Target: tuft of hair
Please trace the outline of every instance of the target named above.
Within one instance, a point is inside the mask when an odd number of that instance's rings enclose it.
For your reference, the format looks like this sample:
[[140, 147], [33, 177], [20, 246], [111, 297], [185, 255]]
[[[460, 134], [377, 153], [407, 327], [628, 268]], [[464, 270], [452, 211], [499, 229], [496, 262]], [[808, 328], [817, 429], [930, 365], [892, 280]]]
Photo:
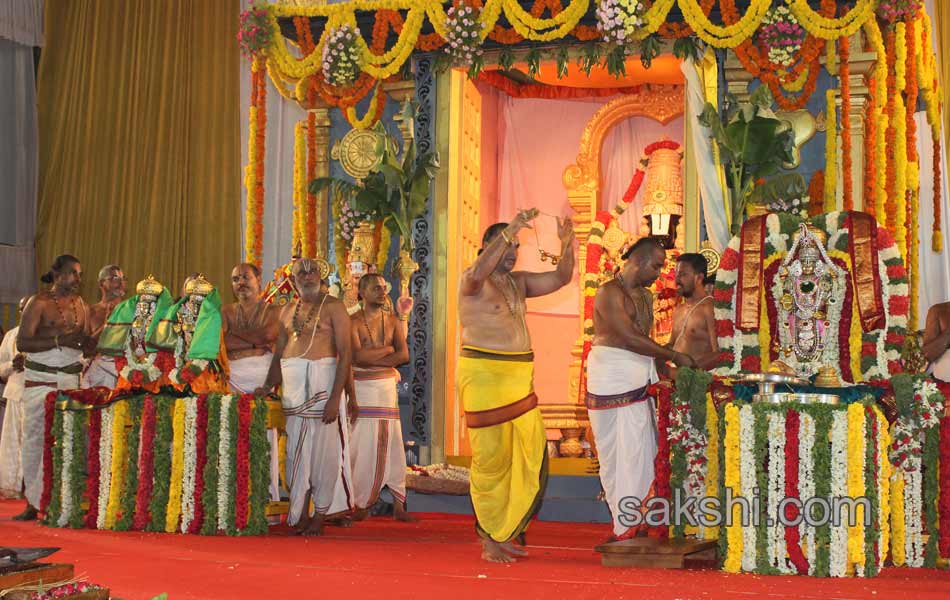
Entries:
[[71, 255], [65, 254], [57, 257], [50, 268], [51, 269], [41, 276], [41, 282], [45, 284], [52, 284], [54, 280], [55, 275], [63, 271], [66, 267], [80, 262], [77, 258]]
[[508, 227], [508, 223], [499, 222], [488, 227], [483, 234], [482, 243], [483, 248], [489, 244], [492, 240]]
[[121, 266], [114, 264], [110, 264], [101, 268], [98, 274], [98, 280], [100, 283], [108, 278], [116, 271], [121, 271]]
[[384, 281], [382, 274], [378, 273], [366, 273], [360, 277], [358, 284], [358, 289], [360, 292], [364, 291], [367, 286], [371, 283], [373, 278], [378, 278]]
[[663, 245], [655, 238], [647, 236], [639, 239], [631, 246], [626, 251], [622, 256], [622, 260], [628, 260], [631, 256], [635, 256], [639, 260], [658, 249], [665, 252]]
[[696, 275], [701, 275], [705, 280], [708, 267], [708, 261], [702, 254], [696, 253], [684, 253], [677, 258], [677, 264], [688, 264]]

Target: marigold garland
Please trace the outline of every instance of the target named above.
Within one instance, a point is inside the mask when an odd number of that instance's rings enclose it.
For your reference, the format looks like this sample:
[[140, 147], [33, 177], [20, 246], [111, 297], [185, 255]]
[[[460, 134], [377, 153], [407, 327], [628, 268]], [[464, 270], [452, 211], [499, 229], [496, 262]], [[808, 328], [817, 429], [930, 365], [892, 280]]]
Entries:
[[308, 184], [305, 171], [306, 141], [303, 123], [297, 122], [294, 129], [294, 151], [292, 201], [293, 205], [292, 230], [292, 242], [291, 246], [293, 249], [302, 248], [302, 256], [311, 256], [310, 249], [304, 243], [306, 224], [306, 212], [305, 201]]
[[104, 529], [112, 529], [115, 525], [121, 497], [123, 493], [126, 467], [126, 453], [125, 442], [126, 438], [125, 425], [127, 416], [128, 400], [120, 400], [113, 406], [112, 451], [112, 460], [110, 469], [112, 473], [112, 479], [104, 524]]
[[347, 107], [344, 112], [345, 117], [353, 128], [358, 129], [367, 129], [375, 124], [383, 115], [384, 108], [386, 103], [386, 94], [382, 87], [380, 81], [377, 85], [369, 104], [367, 111], [363, 117], [358, 118], [354, 106]]
[[941, 216], [942, 202], [941, 172], [942, 166], [941, 146], [942, 108], [942, 94], [937, 73], [937, 59], [931, 43], [932, 38], [931, 21], [926, 10], [919, 13], [922, 29], [920, 44], [920, 52], [916, 53], [919, 60], [917, 70], [919, 88], [924, 100], [928, 124], [930, 128], [933, 148], [933, 207], [934, 219], [933, 224], [932, 251], [940, 253], [943, 247], [943, 241]]
[[887, 152], [889, 136], [891, 103], [889, 95], [893, 90], [891, 78], [893, 71], [889, 68], [888, 57], [881, 31], [875, 19], [869, 19], [864, 26], [865, 36], [877, 56], [874, 68], [873, 87], [869, 87], [869, 92], [872, 96], [874, 109], [872, 121], [873, 125], [874, 149], [873, 159], [868, 165], [873, 171], [873, 195], [865, 196], [865, 206], [873, 204], [874, 208], [873, 213], [881, 224], [886, 220], [885, 204], [888, 198], [888, 169], [893, 167], [889, 164], [890, 158]]
[[[317, 208], [318, 196], [310, 193], [308, 185], [305, 191], [306, 205], [306, 226], [304, 236], [307, 246], [312, 252], [303, 256], [316, 256], [320, 254], [317, 247], [318, 232], [323, 227], [318, 216], [319, 212]], [[317, 129], [316, 114], [312, 111], [308, 111], [307, 124], [307, 158], [306, 181], [310, 182], [317, 177], [317, 150], [316, 137]]]
[[[730, 489], [734, 498], [742, 495], [740, 473], [740, 449], [739, 436], [740, 416], [739, 407], [734, 403], [728, 403], [724, 409], [725, 430], [724, 447], [724, 456], [725, 470], [724, 487]], [[741, 507], [734, 504], [731, 523], [725, 528], [727, 543], [727, 551], [723, 564], [723, 570], [730, 573], [739, 573], [742, 567], [743, 541], [741, 522]]]
[[180, 516], [183, 486], [185, 427], [186, 399], [177, 399], [174, 404], [171, 451], [172, 456], [169, 493], [165, 523], [165, 532], [170, 533], [177, 531]]
[[[865, 430], [865, 408], [863, 404], [856, 402], [848, 405], [847, 412], [848, 426], [847, 430], [848, 442], [848, 475], [847, 486], [848, 496], [852, 498], [865, 497], [865, 458], [867, 434]], [[848, 570], [863, 571], [865, 559], [864, 505], [857, 505], [853, 526], [849, 525], [847, 546], [848, 550], [847, 560]]]
[[895, 203], [894, 210], [894, 227], [889, 228], [895, 237], [900, 253], [906, 264], [908, 256], [906, 219], [907, 209], [907, 194], [908, 156], [906, 122], [906, 106], [902, 92], [906, 87], [906, 25], [898, 22], [894, 33], [895, 39], [894, 50], [895, 80], [894, 106], [892, 114], [894, 129], [894, 145], [892, 150], [889, 146], [888, 152], [894, 154], [894, 178], [893, 191]]
[[850, 115], [851, 105], [849, 51], [849, 37], [843, 37], [838, 40], [839, 59], [839, 82], [841, 98], [841, 142], [842, 164], [842, 201], [844, 210], [853, 210], [853, 200], [852, 159], [851, 154], [852, 148]]
[[823, 198], [823, 212], [831, 212], [836, 210], [837, 170], [837, 160], [838, 156], [837, 147], [837, 131], [836, 98], [835, 90], [829, 88], [826, 92], [826, 137], [824, 183]]
[[188, 526], [187, 533], [196, 534], [200, 532], [204, 524], [204, 507], [205, 473], [204, 465], [208, 463], [208, 448], [209, 412], [206, 394], [197, 398], [196, 449], [196, 464], [195, 483], [193, 496], [194, 516]]
[[916, 69], [917, 59], [916, 42], [918, 21], [914, 21], [905, 26], [906, 52], [905, 85], [906, 101], [906, 125], [907, 172], [906, 179], [908, 186], [906, 194], [907, 204], [906, 224], [907, 230], [907, 264], [911, 286], [909, 325], [912, 331], [917, 331], [919, 306], [919, 267], [918, 259], [919, 249], [919, 192], [920, 178], [919, 159], [916, 147], [916, 122], [915, 118], [918, 96], [918, 81]]
[[156, 399], [151, 395], [146, 395], [143, 409], [140, 445], [140, 451], [138, 459], [139, 484], [135, 503], [135, 514], [132, 523], [133, 530], [143, 531], [150, 520], [149, 507], [153, 485], [154, 447], [156, 419]]

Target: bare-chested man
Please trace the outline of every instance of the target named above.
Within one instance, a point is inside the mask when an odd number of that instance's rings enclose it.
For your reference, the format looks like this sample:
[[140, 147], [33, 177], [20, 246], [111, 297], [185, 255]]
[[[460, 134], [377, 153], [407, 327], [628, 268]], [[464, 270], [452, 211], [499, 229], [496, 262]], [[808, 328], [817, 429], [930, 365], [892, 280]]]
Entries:
[[[263, 301], [261, 297], [261, 271], [255, 264], [242, 263], [234, 267], [231, 277], [232, 289], [236, 302], [222, 306], [222, 315], [224, 342], [229, 363], [229, 384], [232, 392], [240, 394], [252, 393], [265, 385], [280, 325], [278, 308]], [[278, 431], [273, 429], [268, 431], [268, 437], [271, 447], [271, 470], [269, 492], [272, 501], [280, 501], [279, 476]]]
[[353, 335], [354, 393], [359, 409], [359, 419], [351, 425], [351, 459], [354, 487], [354, 502], [357, 509], [356, 518], [363, 519], [377, 500], [383, 487], [388, 487], [394, 501], [394, 519], [402, 521], [416, 521], [406, 510], [406, 493], [405, 482], [406, 460], [401, 429], [397, 387], [400, 373], [394, 368], [409, 361], [409, 353], [406, 341], [408, 317], [413, 305], [412, 297], [399, 298], [397, 316], [385, 310], [388, 305], [387, 284], [382, 275], [377, 273], [367, 273], [359, 280], [358, 287], [362, 308], [350, 316]]
[[87, 388], [102, 386], [112, 389], [116, 386], [118, 375], [114, 361], [114, 357], [106, 354], [96, 353], [96, 345], [107, 321], [115, 308], [125, 296], [127, 279], [119, 265], [112, 264], [104, 267], [99, 271], [98, 280], [100, 291], [100, 302], [90, 307], [89, 315], [90, 325], [90, 345], [85, 349], [87, 355], [92, 357], [83, 374], [81, 386]]
[[[341, 398], [350, 373], [352, 344], [350, 319], [343, 302], [321, 291], [321, 282], [330, 272], [326, 261], [302, 258], [294, 262], [292, 274], [301, 298], [288, 304], [281, 313], [275, 352], [266, 383], [257, 393], [266, 393], [282, 381], [282, 400], [286, 418], [287, 448], [286, 480], [290, 491], [289, 525], [298, 525], [298, 532], [307, 535], [321, 535], [326, 515], [348, 512], [352, 509], [349, 494], [351, 488], [347, 412], [340, 409]], [[316, 513], [311, 517], [309, 507], [312, 498]]]
[[539, 215], [537, 208], [520, 212], [512, 222], [492, 225], [485, 232], [479, 257], [464, 273], [461, 281], [459, 314], [462, 327], [462, 347], [457, 369], [457, 388], [464, 407], [473, 455], [470, 474], [471, 496], [477, 520], [476, 529], [482, 539], [483, 559], [494, 562], [511, 562], [526, 552], [511, 544], [517, 537], [524, 544], [523, 535], [530, 519], [539, 509], [547, 482], [546, 435], [533, 387], [533, 353], [526, 321], [526, 298], [549, 294], [567, 285], [572, 279], [574, 268], [574, 232], [570, 218], [557, 219], [562, 254], [555, 270], [543, 273], [513, 272], [519, 249], [517, 233]]
[[[693, 357], [697, 367], [706, 370], [714, 368], [718, 362], [719, 352], [716, 333], [713, 300], [711, 295], [707, 294], [704, 282], [706, 275], [707, 259], [699, 253], [686, 253], [678, 256], [675, 281], [677, 292], [685, 301], [674, 309], [672, 333], [669, 344], [674, 350]], [[660, 363], [661, 371], [672, 379], [675, 375], [675, 366], [667, 371], [668, 363]]]
[[671, 360], [678, 365], [696, 366], [693, 359], [682, 353], [659, 345], [650, 338], [653, 322], [653, 294], [648, 288], [658, 277], [665, 263], [665, 250], [653, 237], [639, 240], [622, 255], [625, 262], [623, 272], [599, 288], [595, 297], [593, 346], [587, 358], [587, 387], [586, 402], [598, 452], [601, 481], [613, 519], [613, 540], [634, 537], [645, 532], [645, 527], [631, 520], [635, 515], [627, 514], [620, 506], [628, 507], [629, 499], [647, 500], [654, 482], [654, 460], [657, 449], [656, 429], [653, 400], [647, 393], [648, 386], [657, 380], [655, 359]]
[[23, 411], [23, 438], [21, 448], [21, 458], [27, 503], [26, 510], [15, 518], [22, 520], [36, 519], [43, 485], [44, 399], [51, 390], [77, 388], [82, 370], [82, 350], [88, 343], [90, 328], [87, 305], [79, 294], [82, 273], [79, 261], [74, 256], [63, 255], [56, 258], [50, 270], [42, 278], [43, 283], [52, 284], [51, 289], [39, 293], [28, 302], [23, 313], [17, 339], [17, 349], [25, 354], [25, 377], [22, 407]]
[[928, 311], [925, 328], [922, 350], [931, 367], [933, 376], [941, 381], [950, 382], [950, 302], [945, 302], [932, 306]]

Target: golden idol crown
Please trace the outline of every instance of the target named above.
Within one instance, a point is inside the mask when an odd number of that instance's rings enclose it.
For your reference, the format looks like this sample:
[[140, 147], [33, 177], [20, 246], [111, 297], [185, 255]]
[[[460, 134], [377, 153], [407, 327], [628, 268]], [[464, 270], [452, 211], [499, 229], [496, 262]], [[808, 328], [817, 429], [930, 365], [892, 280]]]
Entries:
[[153, 274], [149, 274], [148, 277], [141, 281], [136, 286], [136, 294], [139, 295], [160, 296], [165, 287], [151, 275]]
[[207, 296], [214, 290], [214, 286], [206, 280], [202, 273], [196, 277], [188, 281], [184, 289], [185, 293], [190, 296], [192, 295]]

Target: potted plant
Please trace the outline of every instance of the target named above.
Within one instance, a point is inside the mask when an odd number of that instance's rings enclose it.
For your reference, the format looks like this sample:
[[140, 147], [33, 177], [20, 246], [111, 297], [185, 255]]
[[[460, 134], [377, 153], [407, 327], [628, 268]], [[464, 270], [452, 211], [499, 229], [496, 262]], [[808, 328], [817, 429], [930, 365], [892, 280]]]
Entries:
[[413, 140], [408, 140], [400, 157], [397, 143], [380, 122], [373, 127], [378, 138], [376, 150], [379, 159], [378, 165], [360, 184], [333, 177], [323, 177], [313, 180], [309, 185], [310, 193], [316, 194], [328, 187], [332, 194], [341, 194], [353, 210], [365, 215], [369, 220], [382, 222], [392, 234], [399, 234], [401, 243], [399, 262], [397, 268], [405, 290], [408, 286], [409, 276], [419, 268], [410, 256], [414, 246], [411, 231], [412, 223], [424, 214], [430, 186], [440, 165], [437, 153], [433, 152], [418, 154]]
[[784, 163], [793, 162], [794, 134], [788, 123], [777, 118], [771, 109], [773, 99], [767, 86], [760, 86], [751, 94], [749, 102], [741, 103], [731, 94], [727, 94], [721, 114], [711, 103], [707, 103], [699, 119], [700, 123], [711, 130], [711, 136], [719, 148], [721, 162], [725, 170], [729, 199], [731, 230], [734, 235], [739, 233], [748, 202], [756, 187], [756, 182], [776, 174]]

